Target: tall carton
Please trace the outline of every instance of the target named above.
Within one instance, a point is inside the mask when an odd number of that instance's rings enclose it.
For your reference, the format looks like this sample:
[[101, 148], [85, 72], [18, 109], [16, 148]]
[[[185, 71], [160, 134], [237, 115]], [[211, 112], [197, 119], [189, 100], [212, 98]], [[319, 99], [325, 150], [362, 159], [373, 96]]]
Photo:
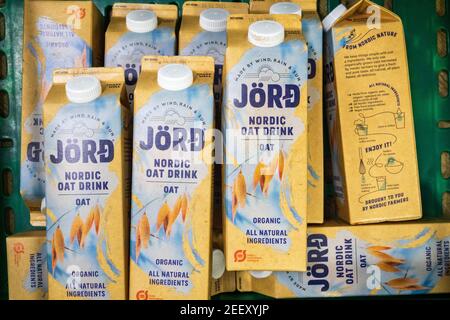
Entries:
[[338, 213], [339, 217], [353, 224], [372, 223], [386, 221], [412, 220], [421, 218], [421, 200], [408, 66], [403, 26], [400, 18], [388, 10], [369, 1], [362, 0], [341, 15], [334, 23], [328, 19], [324, 20], [327, 31], [326, 96], [327, 115]]
[[105, 299], [122, 300], [127, 298], [128, 284], [128, 221], [130, 197], [130, 134], [131, 118], [126, 99], [122, 68], [84, 68], [82, 69], [59, 69], [54, 72], [53, 84], [44, 106], [46, 184], [47, 246], [49, 278], [49, 299]]
[[225, 139], [225, 162], [223, 175], [225, 251], [227, 270], [268, 270], [303, 271], [306, 267], [307, 155], [307, 68], [308, 50], [302, 35], [300, 17], [293, 15], [230, 15], [227, 26], [228, 44], [226, 55], [224, 83], [223, 124]]
[[44, 139], [42, 113], [42, 107], [52, 83], [52, 75], [55, 68], [67, 68], [100, 66], [102, 62], [103, 27], [101, 15], [94, 4], [90, 1], [54, 1], [26, 0], [24, 4], [24, 27], [22, 104], [21, 159], [20, 190], [26, 205], [33, 211], [32, 218], [32, 224], [39, 225], [46, 218], [40, 213], [41, 201], [45, 194], [44, 149], [43, 143]]
[[250, 13], [295, 14], [301, 16], [302, 29], [308, 48], [308, 161], [308, 202], [307, 219], [308, 223], [319, 224], [324, 222], [324, 165], [323, 134], [323, 34], [322, 25], [317, 10], [317, 0], [295, 0], [288, 2], [272, 0], [254, 0], [250, 2]]
[[211, 262], [211, 242], [213, 189], [212, 132], [214, 121], [214, 102], [213, 95], [214, 61], [212, 57], [176, 57], [146, 56], [142, 62], [142, 71], [137, 87], [134, 114], [133, 166], [130, 272], [130, 298], [140, 300], [169, 299], [210, 299]]

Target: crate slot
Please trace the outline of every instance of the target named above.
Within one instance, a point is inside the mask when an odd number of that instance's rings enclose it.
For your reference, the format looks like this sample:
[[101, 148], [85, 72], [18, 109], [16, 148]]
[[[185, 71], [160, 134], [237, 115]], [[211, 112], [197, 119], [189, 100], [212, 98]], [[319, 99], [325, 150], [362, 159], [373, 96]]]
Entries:
[[105, 27], [107, 28], [110, 22], [112, 13], [112, 5], [108, 5], [104, 10], [105, 10], [105, 15], [104, 19]]
[[444, 216], [450, 216], [450, 192], [445, 192], [443, 195], [442, 199], [442, 203], [443, 211]]
[[444, 179], [449, 179], [450, 177], [450, 153], [448, 152], [443, 152], [441, 155], [441, 172]]
[[8, 69], [7, 63], [7, 59], [6, 54], [2, 51], [0, 51], [0, 79], [3, 80], [7, 77]]
[[14, 145], [13, 140], [9, 138], [3, 138], [1, 139], [0, 140], [0, 148], [12, 148]]
[[0, 41], [3, 41], [5, 38], [5, 29], [6, 31], [5, 22], [5, 18], [3, 14], [4, 13], [0, 13]]
[[0, 117], [5, 118], [7, 118], [9, 115], [9, 95], [7, 91], [1, 90], [0, 93]]
[[436, 9], [437, 15], [442, 17], [443, 16], [446, 14], [446, 1], [444, 0], [436, 0]]
[[393, 8], [393, 4], [394, 0], [385, 0], [384, 3], [384, 7], [390, 10], [394, 9]]
[[448, 97], [449, 93], [449, 85], [448, 87], [449, 81], [449, 74], [447, 70], [443, 70], [439, 72], [438, 78], [439, 92], [440, 96], [444, 98]]
[[14, 234], [15, 228], [15, 215], [14, 210], [10, 207], [6, 207], [4, 211], [4, 225], [6, 226], [5, 230], [8, 235]]
[[3, 195], [7, 197], [8, 197], [12, 194], [13, 190], [13, 175], [11, 170], [9, 169], [4, 169], [2, 172], [2, 187]]
[[438, 124], [438, 128], [443, 129], [449, 129], [450, 127], [450, 120], [447, 121], [445, 120], [441, 121], [439, 121]]
[[443, 58], [447, 56], [448, 52], [448, 35], [447, 30], [443, 29], [440, 29], [437, 33], [437, 45], [438, 55]]

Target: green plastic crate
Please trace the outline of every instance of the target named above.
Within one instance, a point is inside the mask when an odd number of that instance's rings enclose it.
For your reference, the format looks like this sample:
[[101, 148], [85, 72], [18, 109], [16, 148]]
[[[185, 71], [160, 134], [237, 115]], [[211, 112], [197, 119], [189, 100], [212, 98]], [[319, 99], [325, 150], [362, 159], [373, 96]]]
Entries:
[[[450, 199], [450, 179], [444, 179], [441, 161], [446, 156], [445, 152], [450, 152], [450, 101], [448, 93], [448, 73], [450, 69], [450, 57], [448, 53], [450, 25], [449, 0], [377, 0], [377, 4], [385, 4], [402, 17], [406, 34], [414, 108], [415, 124], [424, 214], [428, 217], [437, 217], [444, 214], [444, 206], [448, 208], [450, 203], [444, 204], [444, 199]], [[5, 237], [10, 234], [34, 229], [29, 223], [29, 214], [19, 194], [20, 158], [21, 88], [23, 17], [23, 0], [0, 0], [0, 299], [7, 299], [7, 282]], [[323, 15], [341, 2], [346, 4], [353, 1], [319, 0], [320, 11]], [[114, 0], [93, 0], [104, 15], [108, 14]], [[174, 3], [180, 8], [184, 0], [158, 0], [154, 1], [121, 0], [121, 2]], [[226, 294], [221, 298], [259, 299], [263, 296], [250, 294]], [[441, 57], [438, 51], [438, 38], [446, 45]], [[449, 198], [443, 197], [446, 192]]]

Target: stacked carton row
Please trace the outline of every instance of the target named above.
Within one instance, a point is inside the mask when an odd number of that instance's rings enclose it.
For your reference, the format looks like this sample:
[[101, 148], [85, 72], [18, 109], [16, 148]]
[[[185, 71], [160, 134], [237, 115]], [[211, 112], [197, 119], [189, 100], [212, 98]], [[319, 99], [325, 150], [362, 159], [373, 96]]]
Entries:
[[[7, 239], [10, 299], [207, 299], [212, 295], [236, 290], [257, 292], [277, 298], [440, 293], [450, 291], [450, 223], [443, 221], [414, 221], [422, 218], [421, 201], [405, 40], [401, 19], [391, 12], [366, 0], [361, 0], [351, 7], [339, 6], [322, 21], [317, 13], [317, 0], [274, 1], [255, 0], [248, 4], [192, 1], [184, 2], [179, 33], [176, 29], [179, 9], [174, 5], [115, 3], [105, 35], [102, 18], [92, 1], [49, 1], [31, 0], [25, 2], [22, 127], [21, 193], [31, 213], [32, 224], [46, 226], [46, 231], [13, 235]], [[337, 213], [324, 211], [324, 175], [332, 175]], [[331, 149], [331, 172], [324, 172], [324, 139]], [[324, 137], [324, 124], [328, 127], [329, 137]]]

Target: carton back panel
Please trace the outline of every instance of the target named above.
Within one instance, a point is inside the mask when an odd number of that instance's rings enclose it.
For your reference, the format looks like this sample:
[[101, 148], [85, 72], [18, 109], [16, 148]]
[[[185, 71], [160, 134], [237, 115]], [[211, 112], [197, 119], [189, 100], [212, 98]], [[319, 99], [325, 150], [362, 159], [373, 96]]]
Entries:
[[327, 107], [335, 114], [333, 128], [330, 133], [334, 162], [335, 181], [340, 181], [338, 203], [340, 216], [355, 224], [362, 223], [418, 219], [422, 215], [411, 97], [404, 33], [402, 24], [398, 17], [381, 8], [379, 25], [372, 21], [366, 11], [371, 2], [362, 1], [349, 10], [335, 25], [328, 36], [328, 41], [332, 78], [329, 84], [330, 105]]

